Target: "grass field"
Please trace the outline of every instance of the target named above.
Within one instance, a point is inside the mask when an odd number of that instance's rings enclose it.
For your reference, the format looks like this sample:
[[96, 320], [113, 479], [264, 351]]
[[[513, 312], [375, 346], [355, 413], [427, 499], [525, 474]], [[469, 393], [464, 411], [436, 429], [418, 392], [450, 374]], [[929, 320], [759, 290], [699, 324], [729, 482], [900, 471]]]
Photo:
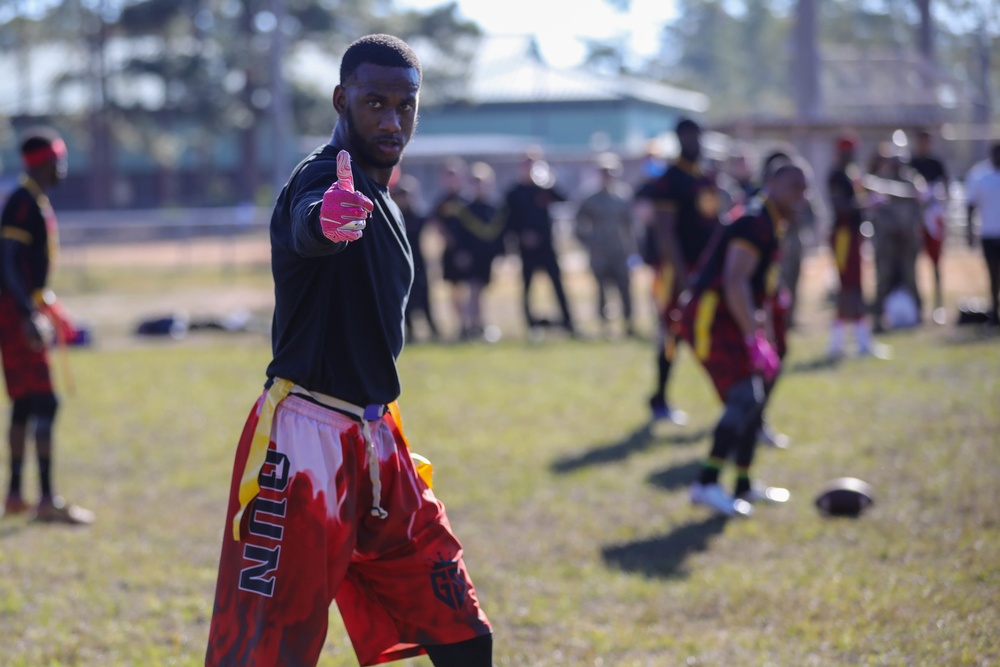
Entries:
[[[530, 345], [514, 334], [495, 345], [414, 345], [401, 358], [404, 418], [414, 449], [434, 460], [436, 489], [466, 550], [466, 560], [495, 629], [496, 664], [533, 666], [808, 665], [998, 665], [1000, 652], [1000, 338], [966, 326], [932, 326], [887, 337], [896, 357], [888, 362], [849, 359], [835, 368], [818, 363], [825, 341], [821, 288], [812, 286], [804, 324], [793, 336], [791, 357], [768, 417], [794, 440], [788, 451], [761, 450], [756, 467], [759, 478], [791, 489], [793, 502], [782, 508], [761, 508], [751, 520], [725, 522], [688, 503], [686, 488], [706, 450], [719, 407], [707, 379], [685, 349], [678, 364], [672, 395], [692, 417], [688, 426], [648, 425], [644, 401], [653, 381], [650, 341], [550, 338]], [[258, 274], [172, 278], [118, 269], [90, 274], [86, 288], [62, 287], [72, 311], [97, 317], [97, 345], [70, 353], [76, 392], [63, 398], [57, 433], [56, 483], [63, 495], [97, 512], [98, 522], [87, 530], [39, 525], [20, 519], [0, 520], [0, 666], [198, 665], [205, 649], [234, 443], [262, 380], [270, 349], [263, 334], [196, 334], [183, 341], [137, 341], [127, 335], [127, 318], [164, 308], [172, 295], [198, 293], [206, 303], [253, 304], [268, 282]], [[877, 505], [859, 520], [824, 520], [811, 505], [814, 494], [827, 479], [853, 475], [874, 484]], [[321, 666], [356, 665], [335, 609]], [[26, 472], [26, 489], [36, 489], [33, 464]], [[427, 667], [424, 659], [397, 664]]]

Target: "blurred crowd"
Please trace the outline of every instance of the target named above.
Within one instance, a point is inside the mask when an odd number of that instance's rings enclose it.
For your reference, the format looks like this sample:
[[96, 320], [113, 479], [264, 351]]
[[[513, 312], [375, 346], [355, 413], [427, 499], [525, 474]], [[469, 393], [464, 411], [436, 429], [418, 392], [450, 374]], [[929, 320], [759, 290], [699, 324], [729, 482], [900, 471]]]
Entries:
[[[786, 448], [790, 439], [770, 427], [764, 415], [787, 353], [787, 331], [795, 326], [805, 248], [827, 248], [836, 277], [828, 293], [836, 312], [831, 320], [826, 362], [835, 363], [847, 355], [852, 337], [858, 358], [890, 359], [891, 349], [876, 339], [885, 330], [945, 322], [940, 263], [945, 242], [952, 184], [946, 164], [935, 152], [931, 133], [922, 130], [909, 140], [886, 138], [863, 160], [859, 138], [849, 131], [835, 137], [828, 171], [819, 177], [791, 145], [772, 146], [754, 159], [748, 152], [733, 151], [722, 156], [703, 150], [703, 130], [695, 120], [682, 118], [675, 127], [679, 154], [669, 159], [651, 152], [642, 163], [642, 180], [626, 183], [621, 156], [609, 152], [593, 156], [591, 186], [573, 194], [565, 192], [539, 150], [524, 155], [517, 180], [498, 194], [493, 170], [489, 164], [451, 159], [442, 168], [435, 201], [421, 206], [421, 183], [408, 174], [394, 179], [394, 197], [403, 211], [418, 270], [405, 320], [412, 341], [418, 316], [433, 340], [443, 336], [431, 304], [428, 259], [422, 256], [422, 233], [433, 227], [443, 240], [440, 275], [448, 285], [459, 340], [499, 340], [500, 330], [484, 319], [483, 296], [491, 283], [493, 262], [505, 253], [520, 256], [523, 318], [530, 337], [541, 336], [545, 327], [556, 327], [572, 338], [579, 334], [561, 272], [552, 212], [556, 204], [569, 211], [568, 226], [586, 257], [597, 293], [593, 307], [603, 335], [636, 336], [631, 275], [643, 263], [651, 273], [657, 328], [653, 353], [656, 382], [648, 401], [651, 420], [685, 424], [688, 416], [670, 400], [670, 378], [678, 346], [685, 343], [711, 379], [723, 406], [709, 453], [690, 489], [691, 501], [727, 516], [750, 516], [756, 503], [784, 503], [789, 490], [750, 482], [757, 443]], [[992, 163], [968, 178], [968, 243], [975, 243], [974, 210], [981, 207], [980, 234], [990, 277], [992, 306], [988, 316], [996, 324], [1000, 245], [1000, 145], [995, 146]], [[548, 276], [559, 312], [544, 315], [532, 298], [533, 279], [540, 272]], [[933, 268], [933, 284], [926, 290], [917, 281], [917, 260], [923, 252]], [[720, 470], [731, 461], [737, 478], [731, 493], [720, 485]], [[612, 318], [611, 301], [617, 300], [620, 317]]]
[[[622, 157], [612, 152], [595, 153], [583, 186], [567, 191], [540, 149], [530, 149], [523, 157], [516, 180], [501, 187], [490, 164], [453, 157], [443, 162], [436, 182], [421, 181], [407, 173], [396, 173], [391, 192], [404, 213], [415, 254], [416, 279], [406, 315], [409, 340], [499, 340], [501, 333], [497, 324], [485, 321], [483, 301], [495, 276], [494, 263], [507, 256], [520, 258], [523, 321], [531, 336], [540, 336], [546, 328], [557, 328], [574, 337], [579, 334], [572, 311], [591, 308], [606, 336], [616, 331], [635, 336], [633, 276], [638, 266], [660, 266], [651, 199], [643, 194], [680, 158], [649, 152], [642, 160], [639, 179], [627, 182]], [[803, 255], [826, 245], [837, 261], [845, 261], [843, 249], [859, 253], [866, 242], [873, 250], [875, 291], [866, 299], [858, 293], [853, 304], [844, 303], [846, 289], [836, 285], [829, 296], [839, 304], [830, 355], [843, 354], [843, 329], [853, 322], [861, 323], [860, 353], [878, 352], [867, 333], [944, 321], [940, 266], [946, 233], [952, 181], [946, 163], [935, 153], [932, 133], [921, 130], [901, 147], [888, 138], [863, 156], [858, 138], [849, 132], [835, 138], [831, 170], [819, 179], [790, 144], [773, 144], [762, 149], [734, 148], [725, 154], [696, 150], [696, 159], [711, 187], [700, 196], [716, 198], [720, 224], [735, 219], [762, 187], [768, 171], [785, 160], [805, 166], [811, 188], [799, 214], [791, 220], [781, 248], [780, 281], [788, 302], [787, 325], [794, 327]], [[596, 290], [595, 304], [571, 304], [560, 268], [560, 251], [585, 251]], [[532, 286], [538, 273], [545, 273], [559, 310], [549, 315], [533, 304]], [[429, 290], [439, 278], [448, 286], [450, 312], [443, 317], [457, 329], [441, 325], [442, 313], [435, 313]], [[922, 253], [933, 267], [933, 285], [918, 286], [916, 265]], [[833, 174], [845, 175], [851, 190], [846, 214]], [[838, 246], [836, 232], [845, 216], [851, 219], [847, 246]], [[989, 168], [981, 163], [971, 171], [964, 189]], [[427, 234], [444, 242], [440, 252], [428, 251]], [[568, 231], [572, 243], [560, 243], [560, 232]]]

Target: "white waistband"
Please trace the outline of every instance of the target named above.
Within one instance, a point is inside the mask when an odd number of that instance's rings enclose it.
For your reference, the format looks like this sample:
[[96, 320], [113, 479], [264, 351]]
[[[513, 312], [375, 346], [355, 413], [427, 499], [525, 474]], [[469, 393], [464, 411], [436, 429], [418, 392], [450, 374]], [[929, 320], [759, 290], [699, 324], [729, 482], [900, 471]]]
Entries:
[[[298, 385], [294, 385], [289, 393], [306, 396], [320, 404], [355, 416], [360, 420], [379, 421], [386, 411], [385, 405], [363, 407], [319, 392], [311, 391]], [[377, 408], [377, 416], [368, 414], [368, 408]]]

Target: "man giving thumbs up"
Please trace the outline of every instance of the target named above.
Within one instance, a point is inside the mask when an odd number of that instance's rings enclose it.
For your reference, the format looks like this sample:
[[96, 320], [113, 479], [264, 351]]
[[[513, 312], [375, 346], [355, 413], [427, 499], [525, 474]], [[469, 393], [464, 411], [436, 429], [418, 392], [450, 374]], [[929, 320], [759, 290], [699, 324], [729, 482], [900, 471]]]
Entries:
[[315, 150], [294, 169], [275, 206], [270, 227], [275, 298], [272, 350], [264, 391], [252, 409], [237, 448], [206, 660], [208, 667], [246, 665], [315, 665], [325, 642], [329, 605], [336, 600], [360, 665], [373, 665], [426, 653], [436, 667], [489, 667], [492, 663], [492, 635], [444, 510], [425, 479], [417, 474], [399, 418], [396, 360], [403, 347], [404, 309], [414, 272], [402, 214], [387, 192], [388, 180], [414, 130], [421, 79], [420, 63], [405, 42], [387, 35], [370, 35], [354, 42], [344, 54], [332, 102], [339, 117], [330, 143]]

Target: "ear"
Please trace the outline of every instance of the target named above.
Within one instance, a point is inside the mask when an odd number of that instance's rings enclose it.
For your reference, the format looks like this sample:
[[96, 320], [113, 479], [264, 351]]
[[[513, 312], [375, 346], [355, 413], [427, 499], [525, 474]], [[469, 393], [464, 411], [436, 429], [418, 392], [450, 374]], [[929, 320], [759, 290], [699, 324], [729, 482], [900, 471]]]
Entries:
[[345, 88], [338, 84], [335, 88], [333, 93], [332, 100], [333, 106], [338, 114], [343, 114], [347, 107], [347, 92]]

